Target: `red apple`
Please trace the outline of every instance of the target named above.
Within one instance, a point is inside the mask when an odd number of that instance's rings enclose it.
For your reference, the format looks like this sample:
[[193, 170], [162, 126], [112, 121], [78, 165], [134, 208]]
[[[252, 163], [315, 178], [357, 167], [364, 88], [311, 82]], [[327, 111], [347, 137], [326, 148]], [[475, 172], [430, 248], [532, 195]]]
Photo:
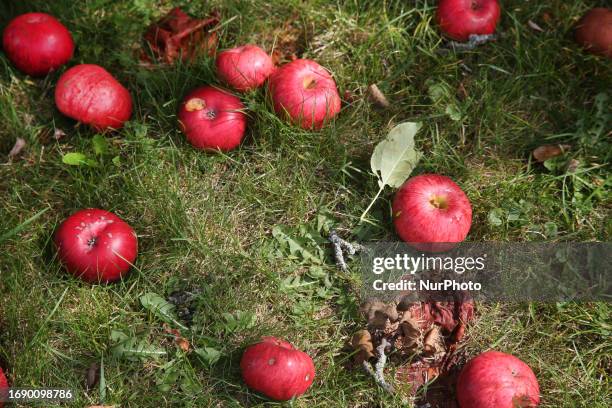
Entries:
[[275, 68], [271, 57], [262, 49], [255, 45], [246, 45], [227, 50], [219, 53], [216, 59], [217, 72], [220, 78], [236, 90], [244, 92], [254, 89], [262, 85]]
[[270, 76], [269, 87], [275, 111], [280, 115], [288, 116], [292, 123], [300, 125], [303, 129], [320, 129], [334, 117], [340, 110], [341, 100], [334, 80], [327, 70], [314, 61], [305, 59], [298, 59], [279, 68]]
[[58, 249], [59, 258], [70, 272], [88, 282], [98, 282], [107, 283], [119, 280], [127, 273], [136, 258], [138, 245], [135, 232], [127, 223], [113, 213], [99, 209], [84, 209], [76, 212], [67, 218], [60, 226], [55, 235], [54, 241]]
[[210, 86], [204, 86], [192, 90], [184, 99], [180, 106], [178, 115], [181, 128], [186, 135], [189, 142], [198, 149], [207, 150], [217, 150], [228, 151], [238, 146], [244, 137], [247, 121], [246, 116], [243, 112], [244, 106], [238, 98], [226, 92]]
[[468, 362], [460, 373], [457, 384], [457, 397], [461, 408], [505, 408], [534, 407], [538, 406], [540, 400], [539, 393], [539, 386], [536, 378], [530, 367], [519, 359], [511, 355], [495, 351], [490, 351], [481, 354]]
[[606, 8], [594, 8], [588, 12], [581, 18], [576, 27], [576, 34], [575, 32], [576, 41], [588, 51], [593, 53], [612, 58], [612, 9]]
[[91, 126], [98, 131], [121, 128], [130, 117], [132, 112], [132, 99], [128, 90], [124, 87], [108, 72], [103, 68], [97, 65], [87, 64], [81, 64], [69, 69], [59, 78], [55, 92], [55, 102], [57, 107], [64, 115]]
[[481, 35], [494, 33], [501, 14], [501, 10], [498, 0], [439, 0], [436, 16], [437, 22], [442, 32], [451, 39], [458, 41], [465, 41], [469, 40], [469, 36], [473, 34]]
[[72, 58], [74, 50], [74, 42], [68, 29], [52, 16], [44, 13], [25, 13], [11, 20], [4, 30], [3, 35], [3, 48], [9, 59], [19, 70], [32, 76], [43, 76], [65, 64]]
[[305, 353], [294, 348], [289, 342], [273, 337], [264, 337], [261, 342], [248, 347], [243, 354], [240, 365], [243, 378], [248, 387], [274, 400], [283, 401], [302, 395], [312, 384], [315, 374], [315, 369], [312, 359]]
[[6, 393], [8, 389], [8, 382], [4, 373], [1, 367], [0, 368], [0, 408], [2, 408], [3, 404], [2, 399], [6, 399], [7, 396]]
[[392, 207], [395, 228], [401, 239], [419, 249], [437, 251], [443, 250], [453, 246], [445, 245], [432, 245], [439, 243], [455, 243], [463, 241], [466, 237], [470, 229], [472, 217], [472, 208], [469, 200], [461, 188], [448, 177], [435, 174], [425, 174], [410, 178], [405, 182], [395, 195]]

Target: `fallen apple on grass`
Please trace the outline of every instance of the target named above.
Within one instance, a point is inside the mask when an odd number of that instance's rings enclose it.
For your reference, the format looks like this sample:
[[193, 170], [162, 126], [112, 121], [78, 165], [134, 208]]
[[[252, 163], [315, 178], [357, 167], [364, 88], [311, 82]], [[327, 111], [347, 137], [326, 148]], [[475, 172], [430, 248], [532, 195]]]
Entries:
[[588, 51], [592, 53], [612, 58], [612, 8], [593, 8], [583, 16], [577, 24], [576, 28], [575, 37], [577, 42]]
[[458, 185], [448, 177], [435, 174], [423, 174], [409, 179], [402, 185], [395, 195], [392, 207], [395, 228], [401, 239], [419, 249], [433, 251], [439, 251], [452, 248], [447, 244], [462, 242], [466, 237], [471, 227], [472, 215], [472, 208], [468, 198]]
[[241, 92], [249, 91], [257, 88], [262, 85], [269, 76], [275, 69], [272, 59], [264, 50], [255, 45], [245, 45], [220, 52], [216, 59], [216, 66], [219, 77], [225, 82], [235, 89]]
[[59, 258], [69, 272], [85, 281], [93, 283], [109, 283], [121, 279], [128, 271], [136, 258], [138, 249], [137, 237], [133, 229], [124, 221], [116, 215], [103, 209], [82, 209], [69, 216], [60, 226], [55, 234], [54, 241], [57, 247]]
[[498, 0], [439, 0], [436, 16], [436, 20], [442, 32], [448, 37], [457, 41], [468, 41], [471, 35], [489, 35], [494, 33], [501, 14], [501, 10]]
[[305, 129], [320, 129], [340, 112], [341, 100], [334, 80], [327, 70], [314, 61], [306, 59], [298, 59], [276, 69], [269, 77], [269, 87], [275, 111], [278, 115], [287, 116], [291, 122], [300, 126]]
[[6, 395], [6, 391], [8, 390], [8, 382], [4, 373], [1, 367], [0, 368], [0, 408], [2, 408], [3, 404], [2, 399], [5, 399]]
[[246, 116], [243, 111], [244, 107], [239, 98], [226, 92], [210, 86], [204, 86], [192, 90], [183, 100], [180, 106], [178, 115], [180, 126], [189, 141], [195, 148], [203, 150], [217, 150], [228, 151], [237, 147], [243, 139], [247, 122]]
[[132, 99], [129, 91], [114, 78], [110, 73], [100, 66], [91, 64], [81, 64], [68, 69], [59, 79], [55, 91], [55, 102], [58, 109], [65, 115], [80, 122], [90, 125], [97, 131], [103, 131], [109, 129], [120, 129], [132, 114]]
[[500, 408], [537, 407], [540, 401], [538, 381], [530, 367], [519, 359], [511, 355], [496, 351], [489, 351], [479, 355], [467, 363], [460, 373], [457, 383], [457, 398], [461, 408]]
[[294, 348], [289, 342], [273, 337], [264, 337], [261, 342], [248, 346], [242, 357], [240, 365], [243, 378], [248, 387], [272, 399], [279, 401], [284, 401], [304, 394], [314, 381], [315, 369], [312, 359], [305, 353]]
[[9, 59], [20, 71], [32, 76], [43, 76], [67, 63], [72, 58], [74, 50], [74, 41], [68, 29], [53, 16], [43, 13], [25, 13], [11, 20], [4, 30], [3, 35], [3, 48]]

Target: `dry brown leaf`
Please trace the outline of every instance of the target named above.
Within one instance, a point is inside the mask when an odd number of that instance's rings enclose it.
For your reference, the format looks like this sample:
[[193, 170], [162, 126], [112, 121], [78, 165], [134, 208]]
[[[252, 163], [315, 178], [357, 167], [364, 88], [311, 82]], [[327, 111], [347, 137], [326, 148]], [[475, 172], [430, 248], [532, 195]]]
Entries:
[[423, 350], [426, 355], [434, 355], [442, 350], [442, 345], [440, 329], [437, 325], [433, 325], [429, 331], [425, 334], [423, 342]]
[[180, 331], [177, 329], [170, 328], [168, 325], [164, 324], [164, 332], [172, 336], [174, 340], [174, 343], [182, 350], [186, 352], [188, 352], [191, 350], [191, 346], [189, 341], [181, 335]]
[[86, 389], [89, 390], [93, 389], [98, 382], [99, 380], [99, 375], [100, 367], [98, 363], [94, 362], [89, 367], [87, 371], [86, 380]]
[[371, 337], [370, 333], [366, 330], [360, 330], [354, 334], [351, 340], [351, 345], [354, 349], [358, 351], [354, 358], [355, 362], [358, 364], [373, 357], [374, 357], [374, 348]]
[[528, 21], [528, 26], [532, 29], [536, 31], [543, 32], [545, 31], [536, 23], [531, 20]]
[[570, 173], [574, 173], [578, 168], [580, 164], [580, 161], [576, 159], [571, 159], [568, 164], [567, 167], [567, 172]]
[[62, 129], [56, 128], [54, 131], [54, 132], [53, 136], [55, 140], [59, 140], [63, 138], [66, 134]]
[[418, 341], [420, 337], [421, 333], [418, 322], [411, 318], [409, 314], [405, 313], [400, 323], [400, 329], [404, 337], [403, 342], [405, 347], [412, 348], [416, 347]]
[[16, 140], [14, 145], [8, 154], [8, 157], [12, 159], [13, 158], [19, 155], [26, 145], [26, 141], [22, 138], [18, 137]]
[[379, 108], [384, 109], [388, 109], [390, 106], [390, 104], [386, 97], [376, 84], [372, 84], [368, 86], [367, 94], [370, 100], [373, 104]]
[[537, 148], [533, 151], [533, 157], [539, 162], [543, 162], [547, 160], [558, 156], [563, 154], [568, 151], [571, 147], [570, 145], [562, 144], [551, 145], [544, 145]]
[[213, 11], [204, 19], [194, 19], [180, 9], [176, 7], [160, 20], [149, 27], [143, 36], [148, 48], [141, 54], [141, 60], [146, 63], [151, 62], [147, 55], [150, 50], [158, 60], [170, 64], [178, 60], [190, 62], [200, 55], [206, 54], [213, 56], [217, 48], [218, 36], [215, 30], [220, 22], [219, 12]]

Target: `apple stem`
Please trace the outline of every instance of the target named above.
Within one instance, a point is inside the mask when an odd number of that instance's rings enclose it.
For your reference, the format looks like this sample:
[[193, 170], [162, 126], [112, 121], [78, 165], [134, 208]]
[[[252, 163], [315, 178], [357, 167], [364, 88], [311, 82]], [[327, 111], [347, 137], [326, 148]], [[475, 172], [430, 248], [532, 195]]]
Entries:
[[93, 237], [89, 239], [87, 243], [90, 249], [94, 247], [97, 241], [97, 238], [95, 237]]
[[364, 221], [365, 219], [365, 217], [376, 201], [378, 199], [384, 188], [384, 184], [383, 187], [381, 187], [373, 199], [365, 210], [362, 214], [360, 218], [360, 223]]

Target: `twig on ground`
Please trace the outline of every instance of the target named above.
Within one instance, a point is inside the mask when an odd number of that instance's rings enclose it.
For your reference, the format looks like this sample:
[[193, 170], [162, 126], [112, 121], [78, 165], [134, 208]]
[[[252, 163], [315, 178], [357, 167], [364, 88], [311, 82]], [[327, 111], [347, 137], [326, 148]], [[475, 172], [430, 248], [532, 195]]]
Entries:
[[438, 49], [437, 52], [444, 54], [450, 52], [451, 50], [460, 51], [472, 50], [479, 46], [488, 42], [496, 40], [497, 36], [494, 34], [489, 34], [481, 35], [473, 34], [469, 36], [469, 40], [466, 42], [449, 41], [447, 46]]
[[384, 369], [387, 359], [384, 349], [389, 345], [386, 338], [383, 338], [380, 344], [376, 349], [378, 359], [373, 369], [370, 363], [366, 359], [362, 364], [366, 372], [372, 376], [377, 384], [386, 391], [390, 393], [394, 393], [394, 388], [391, 384], [387, 383], [384, 377]]
[[329, 235], [328, 239], [332, 244], [334, 248], [334, 255], [336, 264], [342, 271], [346, 271], [348, 268], [344, 256], [344, 250], [351, 256], [356, 254], [360, 250], [364, 248], [361, 245], [356, 243], [351, 243], [343, 239], [338, 236], [335, 230], [332, 230]]

